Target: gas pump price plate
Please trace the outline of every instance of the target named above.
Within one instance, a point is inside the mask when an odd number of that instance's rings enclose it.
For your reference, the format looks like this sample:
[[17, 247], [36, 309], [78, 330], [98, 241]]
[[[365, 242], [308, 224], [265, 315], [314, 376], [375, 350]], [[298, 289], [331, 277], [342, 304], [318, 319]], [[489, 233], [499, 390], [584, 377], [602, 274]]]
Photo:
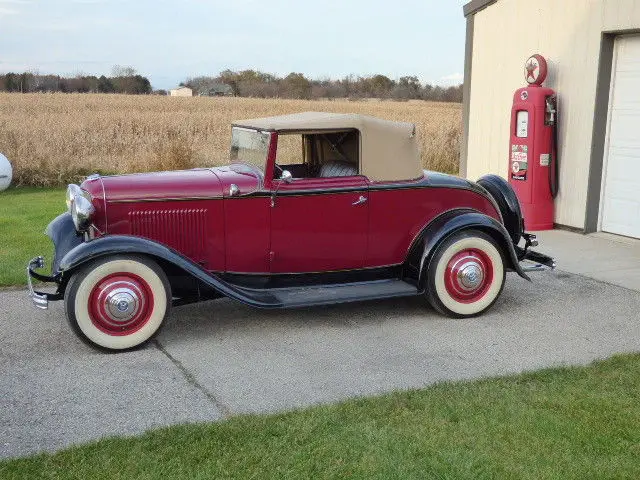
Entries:
[[550, 164], [551, 155], [549, 154], [541, 154], [540, 157], [540, 166], [544, 167], [548, 167]]

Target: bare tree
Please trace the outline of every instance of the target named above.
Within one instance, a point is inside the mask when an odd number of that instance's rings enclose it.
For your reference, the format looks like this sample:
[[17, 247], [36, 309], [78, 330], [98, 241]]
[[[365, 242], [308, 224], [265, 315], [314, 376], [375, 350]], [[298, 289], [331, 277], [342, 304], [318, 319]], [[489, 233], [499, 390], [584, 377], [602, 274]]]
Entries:
[[130, 66], [113, 65], [112, 70], [112, 77], [134, 77], [137, 73], [136, 69]]

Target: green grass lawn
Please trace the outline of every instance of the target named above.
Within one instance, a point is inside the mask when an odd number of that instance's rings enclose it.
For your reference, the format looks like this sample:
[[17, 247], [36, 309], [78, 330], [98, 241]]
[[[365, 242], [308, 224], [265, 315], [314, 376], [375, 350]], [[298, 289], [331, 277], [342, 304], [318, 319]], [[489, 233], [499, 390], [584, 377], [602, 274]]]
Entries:
[[53, 246], [49, 238], [44, 235], [44, 229], [50, 221], [66, 209], [64, 189], [13, 188], [0, 193], [0, 286], [21, 285], [26, 283], [25, 268], [28, 261], [39, 254], [44, 255], [49, 263], [52, 257]]
[[0, 478], [120, 479], [193, 478], [207, 479], [232, 478], [303, 478], [484, 479], [556, 479], [640, 478], [640, 355], [629, 355], [598, 362], [587, 367], [553, 369], [519, 376], [462, 383], [439, 384], [429, 388], [311, 408], [278, 415], [235, 417], [220, 423], [171, 427], [153, 431], [135, 438], [113, 438], [65, 450], [52, 455], [46, 454], [0, 463]]

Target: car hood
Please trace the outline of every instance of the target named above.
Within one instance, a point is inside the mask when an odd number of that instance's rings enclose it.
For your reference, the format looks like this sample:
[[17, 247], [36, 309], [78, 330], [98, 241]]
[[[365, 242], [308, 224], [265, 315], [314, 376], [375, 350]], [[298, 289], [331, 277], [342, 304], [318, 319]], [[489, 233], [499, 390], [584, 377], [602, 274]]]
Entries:
[[[176, 199], [199, 198], [217, 197], [221, 196], [221, 188], [219, 178], [209, 169], [195, 169], [191, 170], [108, 176], [87, 180], [80, 186], [96, 197], [104, 196], [106, 202], [129, 201], [152, 201]], [[99, 185], [102, 186], [103, 191], [98, 193]]]
[[91, 177], [83, 182], [81, 187], [90, 193], [96, 199], [103, 199], [108, 202], [139, 201], [151, 201], [219, 198], [229, 195], [230, 185], [234, 184], [239, 188], [240, 194], [250, 193], [258, 189], [262, 184], [261, 177], [257, 172], [248, 167], [240, 165], [233, 165], [226, 167], [205, 168], [179, 171], [158, 172], [98, 177]]

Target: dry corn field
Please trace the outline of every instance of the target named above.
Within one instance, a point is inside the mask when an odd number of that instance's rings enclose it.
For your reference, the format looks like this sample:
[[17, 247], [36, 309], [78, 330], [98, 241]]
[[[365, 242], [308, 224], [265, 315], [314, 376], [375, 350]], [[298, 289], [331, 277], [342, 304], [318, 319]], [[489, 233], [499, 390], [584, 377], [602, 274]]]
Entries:
[[52, 186], [76, 181], [91, 173], [122, 173], [190, 168], [223, 164], [227, 162], [229, 148], [230, 124], [233, 120], [305, 111], [309, 110], [366, 114], [388, 119], [413, 122], [417, 125], [424, 168], [457, 173], [461, 131], [461, 105], [415, 101], [408, 102], [374, 101], [316, 101], [238, 98], [173, 97], [93, 94], [20, 94], [0, 93], [0, 149], [14, 165], [14, 185]]

